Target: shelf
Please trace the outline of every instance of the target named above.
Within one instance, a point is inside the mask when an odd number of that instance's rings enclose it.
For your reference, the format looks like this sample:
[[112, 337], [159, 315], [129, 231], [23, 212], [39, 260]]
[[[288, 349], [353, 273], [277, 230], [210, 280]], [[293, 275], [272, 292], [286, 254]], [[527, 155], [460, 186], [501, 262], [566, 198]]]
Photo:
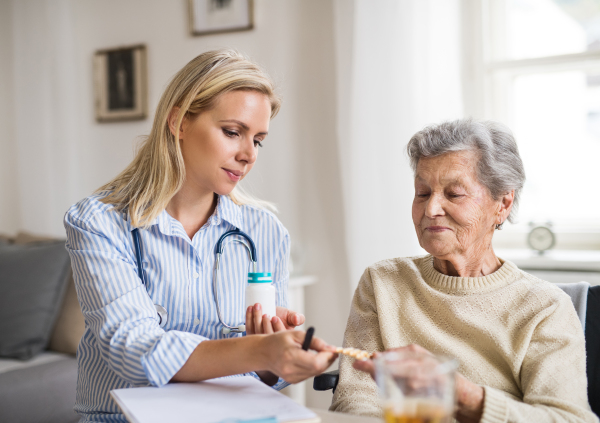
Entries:
[[578, 271], [587, 272], [600, 272], [600, 251], [582, 250], [550, 250], [541, 255], [533, 251], [525, 249], [499, 249], [495, 251], [497, 256], [503, 259], [508, 260], [514, 263], [520, 268], [524, 270], [530, 269], [543, 270]]

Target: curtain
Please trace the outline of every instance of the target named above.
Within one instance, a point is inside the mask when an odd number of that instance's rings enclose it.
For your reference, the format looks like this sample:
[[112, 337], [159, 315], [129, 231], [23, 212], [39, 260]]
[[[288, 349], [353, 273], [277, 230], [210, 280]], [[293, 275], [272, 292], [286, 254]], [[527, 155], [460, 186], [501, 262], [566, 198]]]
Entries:
[[18, 209], [19, 221], [18, 226], [39, 234], [64, 236], [62, 218], [71, 202], [73, 188], [78, 176], [76, 155], [77, 149], [77, 129], [81, 118], [78, 114], [77, 99], [77, 74], [71, 4], [68, 0], [38, 0], [20, 1], [12, 0], [12, 38], [14, 139], [17, 175], [13, 182], [17, 188], [17, 203], [12, 206]]
[[426, 125], [462, 116], [463, 110], [461, 95], [460, 0], [334, 0], [337, 79], [337, 119], [338, 143], [345, 221], [346, 246], [351, 288], [355, 287], [366, 266], [383, 259], [424, 253], [418, 244], [411, 218], [413, 192], [413, 176], [404, 149], [411, 136]]

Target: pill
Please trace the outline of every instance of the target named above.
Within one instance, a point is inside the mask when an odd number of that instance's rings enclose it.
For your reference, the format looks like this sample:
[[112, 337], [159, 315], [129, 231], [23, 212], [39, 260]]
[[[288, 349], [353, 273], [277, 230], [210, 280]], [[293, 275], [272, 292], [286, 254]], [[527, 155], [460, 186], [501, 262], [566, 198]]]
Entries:
[[366, 351], [355, 348], [345, 348], [337, 347], [335, 352], [345, 355], [361, 360], [365, 360], [371, 357], [372, 354]]

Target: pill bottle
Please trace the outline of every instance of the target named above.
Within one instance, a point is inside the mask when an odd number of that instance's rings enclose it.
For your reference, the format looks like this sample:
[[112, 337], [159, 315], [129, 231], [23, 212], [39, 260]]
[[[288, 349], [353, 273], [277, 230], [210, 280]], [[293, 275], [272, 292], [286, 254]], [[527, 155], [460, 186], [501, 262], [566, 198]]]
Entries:
[[245, 298], [246, 300], [246, 309], [250, 306], [252, 306], [257, 303], [260, 303], [262, 308], [262, 315], [267, 314], [271, 317], [276, 316], [276, 290], [272, 283], [272, 273], [248, 273], [248, 284], [246, 288]]

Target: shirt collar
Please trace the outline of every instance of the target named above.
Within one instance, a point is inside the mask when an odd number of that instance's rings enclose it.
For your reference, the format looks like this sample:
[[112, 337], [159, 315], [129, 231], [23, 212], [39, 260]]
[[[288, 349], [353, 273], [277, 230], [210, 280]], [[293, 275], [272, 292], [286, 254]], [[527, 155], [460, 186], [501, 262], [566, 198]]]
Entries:
[[165, 209], [161, 213], [155, 220], [152, 224], [158, 226], [159, 231], [166, 235], [170, 236], [173, 235], [174, 230], [173, 225], [175, 219], [169, 215]]
[[[243, 223], [241, 207], [233, 202], [227, 195], [218, 195], [217, 206], [214, 213], [210, 217], [207, 222], [211, 225], [219, 225], [224, 221], [229, 223], [233, 226], [243, 230], [242, 223]], [[170, 236], [176, 231], [174, 227], [176, 224], [176, 220], [165, 211], [164, 209], [159, 215], [149, 226], [158, 225], [158, 229], [164, 234]], [[130, 227], [130, 231], [135, 228]]]
[[217, 208], [209, 220], [210, 224], [218, 225], [225, 221], [238, 228], [242, 229], [242, 216], [241, 207], [233, 202], [229, 196], [225, 195], [220, 195], [218, 198]]
[[[172, 228], [171, 221], [172, 217], [170, 217], [166, 211], [167, 210], [163, 210], [148, 226], [152, 226], [157, 225], [160, 231], [166, 235], [172, 235]], [[129, 217], [127, 215], [127, 220], [129, 224], [129, 232], [133, 231], [137, 227], [132, 226], [129, 221]]]

